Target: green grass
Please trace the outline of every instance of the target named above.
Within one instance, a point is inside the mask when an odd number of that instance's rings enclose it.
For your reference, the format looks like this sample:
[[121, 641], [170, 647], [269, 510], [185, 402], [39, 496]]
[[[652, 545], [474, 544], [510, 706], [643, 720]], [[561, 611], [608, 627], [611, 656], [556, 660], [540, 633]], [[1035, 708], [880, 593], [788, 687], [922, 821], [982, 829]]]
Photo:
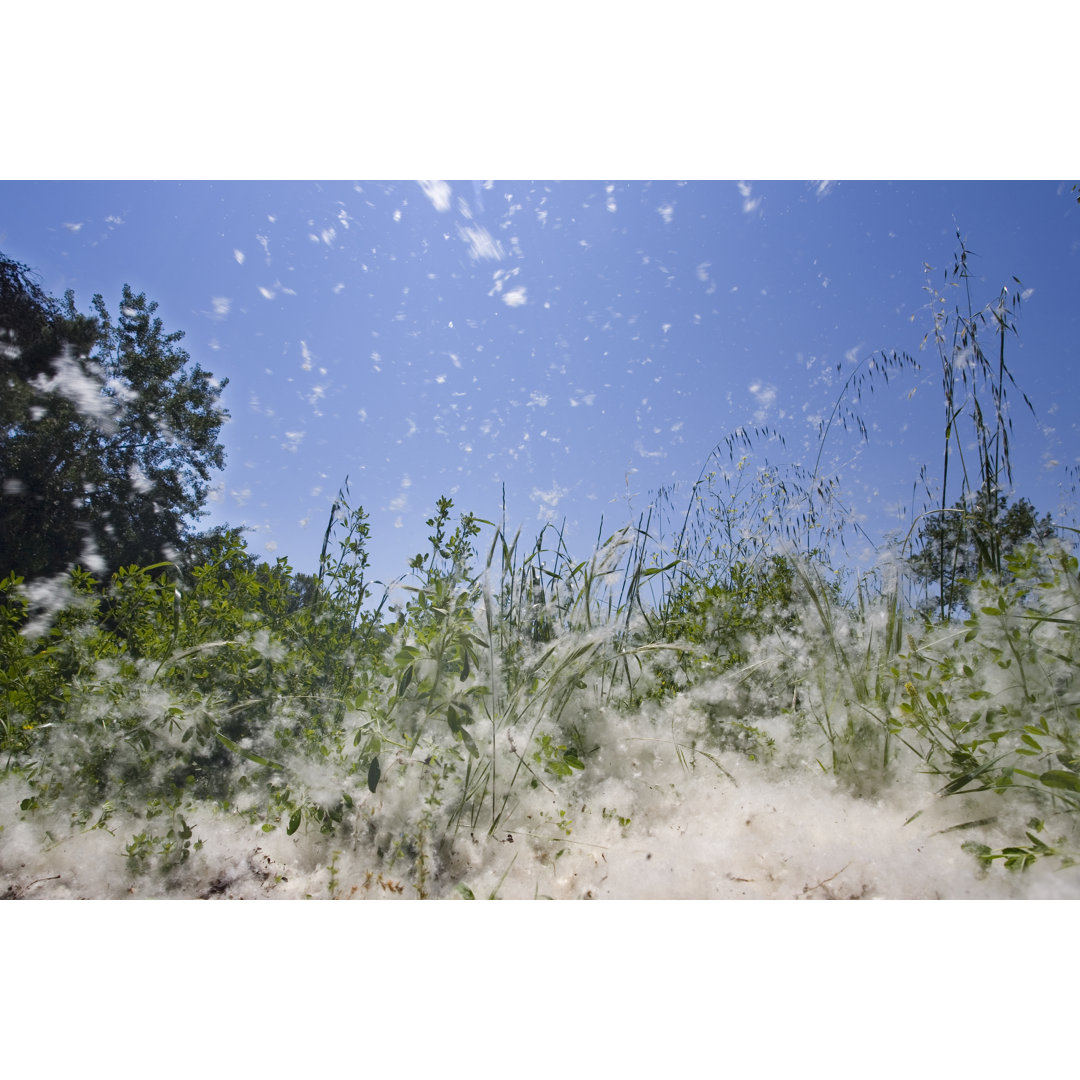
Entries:
[[[933, 623], [904, 607], [899, 577], [889, 587], [845, 597], [828, 565], [796, 555], [775, 555], [753, 567], [737, 562], [723, 580], [645, 566], [644, 537], [632, 530], [615, 533], [585, 562], [569, 559], [557, 532], [519, 557], [516, 543], [494, 526], [479, 570], [470, 560], [479, 525], [466, 514], [448, 540], [450, 503], [444, 502], [428, 554], [385, 617], [359, 613], [351, 575], [327, 569], [316, 597], [300, 604], [286, 563], [257, 566], [238, 545], [179, 579], [173, 567], [118, 573], [104, 590], [78, 571], [70, 577], [70, 599], [37, 637], [25, 634], [28, 599], [13, 579], [3, 582], [3, 747], [8, 781], [19, 786], [22, 817], [43, 823], [43, 842], [59, 841], [58, 830], [128, 830], [115, 839], [133, 875], [173, 873], [201, 846], [197, 823], [207, 812], [242, 815], [255, 829], [305, 835], [335, 850], [352, 839], [372, 842], [386, 874], [403, 875], [418, 896], [431, 895], [460, 838], [522, 830], [541, 793], [550, 809], [542, 836], [573, 842], [574, 799], [603, 747], [593, 721], [610, 711], [642, 719], [642, 739], [657, 737], [646, 719], [683, 700], [666, 738], [679, 759], [711, 762], [723, 776], [725, 755], [738, 754], [781, 776], [794, 747], [859, 797], [875, 798], [911, 771], [932, 774], [942, 799], [981, 795], [980, 824], [1022, 819], [1024, 827], [997, 849], [958, 833], [974, 863], [1024, 868], [1039, 858], [1070, 865], [1080, 850], [1080, 706], [1077, 561], [1063, 549], [1022, 548], [1009, 558], [1009, 580], [984, 579], [965, 618]], [[645, 600], [643, 586], [663, 576], [669, 586], [658, 602]]]

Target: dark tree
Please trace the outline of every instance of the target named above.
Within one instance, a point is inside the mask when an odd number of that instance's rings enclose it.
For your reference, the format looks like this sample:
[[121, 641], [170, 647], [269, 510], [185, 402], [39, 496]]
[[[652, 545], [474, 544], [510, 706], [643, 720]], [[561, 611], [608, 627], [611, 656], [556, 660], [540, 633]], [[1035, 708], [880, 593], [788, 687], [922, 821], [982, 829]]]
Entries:
[[928, 598], [925, 609], [937, 608], [946, 612], [966, 604], [969, 588], [965, 583], [990, 575], [1002, 578], [1007, 576], [1006, 558], [1017, 546], [1029, 541], [1044, 542], [1056, 534], [1049, 515], [1040, 519], [1033, 505], [1023, 498], [1009, 507], [1005, 497], [1001, 495], [995, 505], [989, 505], [981, 498], [969, 504], [959, 502], [949, 511], [933, 513], [925, 518], [919, 536], [919, 547], [908, 563], [911, 573], [928, 587], [937, 587], [937, 598]]
[[165, 333], [154, 302], [124, 286], [118, 315], [114, 321], [100, 295], [92, 298], [93, 316], [79, 314], [70, 291], [61, 305], [43, 293], [25, 267], [0, 255], [0, 355], [5, 373], [0, 416], [0, 576], [12, 571], [29, 578], [52, 574], [78, 564], [99, 573], [127, 564], [155, 562], [181, 546], [194, 520], [202, 515], [211, 470], [224, 467], [224, 447], [216, 440], [227, 414], [219, 406], [220, 392], [228, 380], [216, 381], [178, 346], [183, 332]]

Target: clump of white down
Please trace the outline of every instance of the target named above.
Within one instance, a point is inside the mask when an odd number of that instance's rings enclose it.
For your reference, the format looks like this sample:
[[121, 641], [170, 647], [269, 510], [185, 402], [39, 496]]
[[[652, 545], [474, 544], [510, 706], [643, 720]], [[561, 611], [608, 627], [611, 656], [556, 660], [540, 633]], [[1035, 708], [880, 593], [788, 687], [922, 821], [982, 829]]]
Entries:
[[[517, 789], [517, 811], [490, 837], [483, 819], [473, 828], [463, 827], [441, 853], [433, 842], [425, 891], [433, 897], [461, 897], [460, 882], [476, 897], [582, 899], [1080, 898], [1078, 876], [1041, 862], [1022, 874], [997, 869], [982, 877], [955, 833], [941, 832], [958, 821], [957, 806], [933, 795], [934, 785], [915, 776], [897, 783], [878, 799], [853, 798], [815, 766], [778, 774], [730, 751], [717, 757], [727, 774], [698, 756], [682, 766], [663, 726], [605, 714], [597, 730], [608, 742], [568, 790]], [[337, 897], [383, 899], [416, 897], [415, 872], [404, 857], [395, 867], [377, 848], [394, 844], [395, 832], [415, 831], [415, 786], [392, 774], [373, 794], [358, 795], [355, 836], [328, 841], [310, 826], [288, 838], [281, 827], [269, 834], [242, 818], [202, 806], [185, 816], [204, 846], [171, 876], [130, 875], [123, 840], [143, 829], [146, 823], [114, 816], [108, 827], [65, 836], [62, 821], [50, 823], [60, 840], [46, 841], [42, 821], [21, 819], [13, 783], [3, 785], [0, 879], [9, 893], [33, 898], [196, 896], [246, 898], [318, 898]], [[379, 823], [369, 835], [367, 821]]]

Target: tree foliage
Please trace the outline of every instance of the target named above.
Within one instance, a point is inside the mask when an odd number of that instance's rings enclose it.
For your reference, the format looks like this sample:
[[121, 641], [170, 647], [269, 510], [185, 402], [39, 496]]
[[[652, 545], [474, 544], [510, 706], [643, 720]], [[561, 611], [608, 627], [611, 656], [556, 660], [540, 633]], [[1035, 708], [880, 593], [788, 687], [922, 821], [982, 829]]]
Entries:
[[1010, 506], [1003, 495], [989, 504], [981, 496], [967, 503], [960, 501], [949, 511], [930, 514], [924, 520], [919, 536], [918, 549], [907, 564], [916, 578], [927, 586], [935, 586], [940, 591], [936, 597], [929, 596], [923, 606], [928, 610], [934, 607], [950, 611], [966, 604], [972, 583], [989, 574], [999, 578], [1007, 576], [1009, 554], [1028, 541], [1044, 542], [1055, 534], [1048, 514], [1040, 518], [1031, 503], [1023, 498]]
[[100, 295], [93, 296], [91, 316], [79, 313], [70, 290], [61, 303], [43, 293], [28, 268], [0, 254], [0, 344], [7, 372], [0, 410], [0, 532], [5, 538], [2, 569], [27, 577], [47, 576], [80, 564], [98, 573], [134, 563], [149, 563], [179, 548], [204, 505], [211, 470], [224, 467], [224, 450], [217, 437], [228, 414], [218, 405], [226, 380], [216, 380], [179, 347], [183, 332], [165, 332], [154, 302], [124, 286], [117, 316], [111, 315]]

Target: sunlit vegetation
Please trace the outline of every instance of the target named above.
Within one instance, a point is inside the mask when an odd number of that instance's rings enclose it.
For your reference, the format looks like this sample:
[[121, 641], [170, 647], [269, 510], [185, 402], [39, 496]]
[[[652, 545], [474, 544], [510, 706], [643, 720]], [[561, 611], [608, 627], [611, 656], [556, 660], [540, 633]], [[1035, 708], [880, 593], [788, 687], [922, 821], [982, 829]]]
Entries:
[[[11, 573], [0, 583], [0, 729], [5, 793], [47, 847], [69, 835], [102, 830], [135, 879], [152, 880], [161, 895], [184, 888], [183, 866], [204, 853], [200, 824], [214, 817], [243, 821], [252, 833], [303, 838], [323, 853], [327, 895], [487, 896], [469, 878], [462, 848], [487, 841], [532, 844], [551, 863], [572, 847], [577, 816], [593, 813], [626, 838], [643, 824], [619, 806], [590, 805], [613, 762], [633, 751], [606, 742], [615, 716], [681, 763], [685, 785], [726, 777], [735, 759], [778, 779], [795, 774], [828, 777], [857, 798], [875, 799], [912, 774], [929, 777], [940, 800], [957, 806], [950, 829], [972, 876], [1023, 872], [1039, 861], [1080, 876], [1080, 573], [1065, 530], [1006, 494], [1010, 477], [1005, 352], [1011, 305], [1003, 298], [981, 313], [935, 311], [946, 414], [943, 470], [956, 487], [928, 495], [927, 511], [869, 575], [844, 569], [842, 532], [853, 527], [838, 496], [840, 481], [806, 467], [751, 462], [755, 439], [777, 448], [773, 433], [741, 431], [720, 443], [688, 495], [663, 490], [640, 521], [603, 536], [587, 558], [571, 554], [560, 531], [547, 527], [529, 546], [500, 519], [460, 514], [443, 498], [428, 522], [429, 545], [388, 590], [369, 581], [367, 517], [343, 485], [328, 522], [316, 576], [256, 560], [237, 529], [190, 537], [182, 555], [96, 577], [80, 566], [43, 578]], [[857, 425], [861, 388], [914, 360], [896, 355], [869, 361], [846, 385], [830, 420]], [[342, 880], [337, 857], [346, 846], [370, 853], [364, 881]], [[993, 363], [979, 346], [985, 324], [998, 343]], [[953, 270], [966, 286], [966, 251]], [[970, 475], [961, 452], [975, 445]]]

